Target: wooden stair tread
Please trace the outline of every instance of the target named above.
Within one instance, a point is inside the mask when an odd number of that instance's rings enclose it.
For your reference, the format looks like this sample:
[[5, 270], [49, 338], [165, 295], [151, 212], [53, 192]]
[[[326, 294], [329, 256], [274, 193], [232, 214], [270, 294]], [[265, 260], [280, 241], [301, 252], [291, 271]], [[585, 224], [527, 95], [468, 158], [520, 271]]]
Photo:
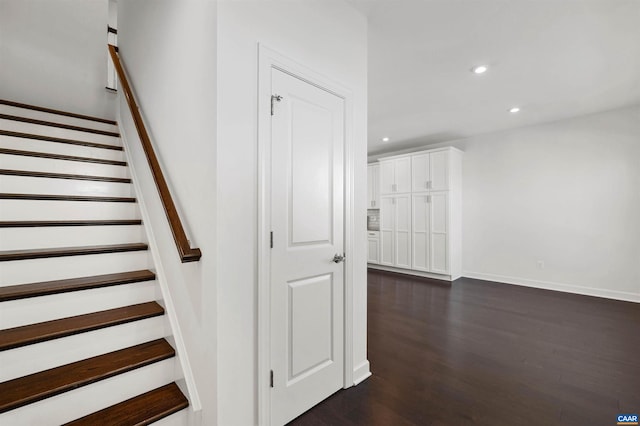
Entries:
[[62, 293], [106, 287], [155, 280], [155, 274], [149, 270], [134, 271], [100, 275], [42, 282], [0, 287], [0, 302]]
[[117, 197], [99, 196], [77, 195], [67, 195], [45, 194], [34, 194], [12, 193], [0, 193], [0, 199], [13, 200], [29, 200], [52, 201], [78, 201], [101, 202], [123, 202], [132, 203], [137, 200], [133, 197]]
[[143, 220], [137, 219], [126, 219], [124, 220], [70, 220], [66, 221], [62, 220], [58, 221], [0, 221], [0, 228], [13, 228], [36, 227], [57, 227], [80, 226], [112, 226], [135, 225], [141, 225]]
[[105, 182], [124, 183], [130, 183], [133, 181], [129, 178], [123, 178], [99, 176], [88, 175], [70, 174], [31, 171], [19, 170], [0, 169], [0, 175], [45, 178], [63, 179], [74, 180], [84, 180]]
[[70, 161], [86, 162], [100, 164], [120, 166], [125, 166], [128, 164], [124, 161], [120, 161], [87, 157], [65, 155], [32, 151], [17, 150], [5, 148], [0, 148], [0, 154], [16, 155], [52, 159]]
[[24, 117], [8, 114], [0, 113], [0, 119], [22, 122], [26, 123], [46, 126], [50, 127], [61, 128], [66, 130], [79, 131], [89, 133], [117, 137], [121, 135], [117, 132], [107, 131], [86, 127], [67, 124], [31, 118]]
[[6, 350], [68, 336], [153, 317], [163, 315], [165, 310], [157, 302], [150, 302], [133, 305], [65, 318], [7, 329], [0, 331], [0, 351]]
[[0, 104], [21, 108], [28, 109], [54, 114], [77, 118], [82, 119], [93, 121], [100, 122], [113, 125], [118, 125], [115, 121], [97, 117], [81, 114], [64, 111], [38, 106], [6, 100], [0, 99]]
[[42, 135], [20, 132], [5, 130], [0, 130], [0, 136], [6, 136], [45, 141], [90, 147], [95, 148], [123, 151], [123, 147], [115, 145], [94, 142], [71, 139]]
[[148, 250], [147, 244], [141, 243], [128, 243], [126, 244], [104, 245], [55, 248], [28, 249], [0, 251], [0, 262], [8, 261], [34, 259], [71, 256], [113, 253]]
[[175, 383], [171, 383], [120, 403], [96, 412], [84, 417], [66, 424], [63, 426], [101, 426], [134, 425], [138, 426], [147, 425], [166, 417], [187, 407], [189, 404], [187, 399]]
[[159, 339], [153, 341], [79, 361], [12, 380], [0, 383], [0, 413], [4, 412], [86, 385], [175, 356], [175, 351], [165, 339]]

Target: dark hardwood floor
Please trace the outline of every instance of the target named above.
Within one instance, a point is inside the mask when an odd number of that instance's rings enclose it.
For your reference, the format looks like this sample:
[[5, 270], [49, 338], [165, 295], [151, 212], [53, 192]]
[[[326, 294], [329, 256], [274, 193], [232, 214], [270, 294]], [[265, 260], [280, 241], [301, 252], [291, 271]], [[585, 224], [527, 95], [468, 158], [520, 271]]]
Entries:
[[462, 278], [449, 286], [435, 281], [369, 270], [368, 278], [368, 350], [373, 376], [356, 387], [341, 391], [292, 422], [291, 425], [563, 425], [615, 425], [617, 413], [640, 413], [640, 304], [629, 303]]

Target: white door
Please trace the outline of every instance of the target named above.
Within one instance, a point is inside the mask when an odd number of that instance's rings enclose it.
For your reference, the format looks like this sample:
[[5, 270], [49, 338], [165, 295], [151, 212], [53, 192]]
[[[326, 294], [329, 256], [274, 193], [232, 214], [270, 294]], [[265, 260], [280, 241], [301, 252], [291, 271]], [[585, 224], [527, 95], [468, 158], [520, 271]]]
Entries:
[[422, 271], [429, 271], [430, 265], [429, 266], [430, 251], [429, 249], [431, 236], [430, 231], [430, 200], [430, 195], [426, 194], [414, 194], [412, 200], [412, 269]]
[[448, 151], [438, 151], [430, 154], [430, 179], [429, 190], [449, 190], [449, 156]]
[[380, 258], [380, 264], [390, 266], [395, 266], [395, 248], [394, 244], [395, 226], [395, 201], [394, 197], [381, 197], [380, 200], [381, 207], [380, 212], [380, 249], [381, 253]]
[[402, 193], [411, 192], [411, 157], [405, 157], [394, 160], [395, 170], [395, 191], [393, 192]]
[[430, 271], [436, 273], [445, 274], [449, 274], [449, 251], [448, 230], [449, 226], [448, 221], [448, 192], [431, 192], [430, 198]]
[[411, 195], [400, 195], [395, 197], [395, 227], [394, 231], [395, 237], [394, 241], [395, 249], [395, 266], [401, 268], [411, 268]]
[[376, 165], [369, 165], [367, 169], [368, 173], [367, 175], [368, 183], [368, 208], [379, 209], [378, 195], [379, 177], [379, 165], [375, 164]]
[[273, 103], [271, 161], [271, 215], [273, 238], [271, 253], [270, 354], [273, 383], [271, 391], [271, 425], [283, 425], [342, 388], [344, 371], [343, 335], [344, 331], [343, 305], [344, 265], [339, 258], [344, 252], [343, 232], [344, 142], [344, 100], [338, 96], [283, 72], [273, 69], [272, 78]]
[[379, 237], [376, 235], [374, 236], [369, 236], [368, 241], [368, 258], [367, 263], [379, 264], [379, 255], [380, 251], [379, 247], [380, 243]]
[[377, 163], [376, 165], [370, 166], [372, 170], [372, 176], [371, 174], [372, 184], [372, 207], [376, 209], [380, 209], [379, 202], [379, 166]]
[[412, 192], [418, 192], [425, 191], [430, 189], [430, 155], [428, 153], [412, 156]]
[[379, 194], [391, 194], [395, 192], [395, 164], [393, 160], [386, 161], [380, 162], [379, 177]]

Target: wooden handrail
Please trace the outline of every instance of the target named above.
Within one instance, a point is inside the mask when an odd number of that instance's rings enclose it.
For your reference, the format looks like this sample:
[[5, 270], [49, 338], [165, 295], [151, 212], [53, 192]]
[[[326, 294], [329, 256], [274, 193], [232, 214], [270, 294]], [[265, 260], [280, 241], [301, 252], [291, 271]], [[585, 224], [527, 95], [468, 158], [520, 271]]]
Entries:
[[131, 88], [128, 81], [121, 61], [117, 52], [117, 47], [109, 44], [108, 47], [110, 55], [116, 70], [137, 130], [140, 139], [156, 184], [181, 260], [183, 263], [187, 262], [198, 261], [201, 257], [201, 250], [198, 248], [191, 248], [187, 239], [185, 231], [172, 198], [170, 192], [140, 113]]

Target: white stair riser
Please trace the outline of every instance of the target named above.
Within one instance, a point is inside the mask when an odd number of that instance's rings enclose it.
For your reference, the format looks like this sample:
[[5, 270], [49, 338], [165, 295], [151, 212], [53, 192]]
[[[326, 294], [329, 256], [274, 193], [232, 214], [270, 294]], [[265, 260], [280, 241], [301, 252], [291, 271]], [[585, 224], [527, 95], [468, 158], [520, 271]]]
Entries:
[[119, 137], [115, 136], [111, 136], [82, 131], [72, 130], [44, 125], [35, 124], [5, 119], [0, 119], [0, 129], [4, 130], [61, 138], [101, 143], [115, 145], [120, 145]]
[[78, 145], [24, 138], [15, 137], [0, 135], [0, 147], [8, 149], [27, 151], [50, 153], [56, 154], [105, 159], [117, 161], [126, 161], [123, 151]]
[[189, 408], [187, 408], [180, 411], [162, 419], [152, 424], [155, 426], [187, 426], [190, 424], [196, 424], [189, 422], [189, 417], [190, 413]]
[[100, 410], [172, 382], [175, 365], [175, 360], [171, 358], [79, 388], [5, 413], [0, 414], [0, 424], [15, 426], [57, 426]]
[[1, 104], [0, 107], [0, 113], [22, 117], [48, 121], [101, 130], [114, 132], [118, 132], [118, 127], [114, 125], [109, 124], [92, 120], [82, 119], [58, 114], [50, 113], [12, 106], [5, 105]]
[[51, 194], [64, 195], [82, 195], [101, 196], [124, 197], [132, 197], [134, 192], [133, 185], [129, 183], [68, 179], [7, 175], [0, 175], [0, 192], [5, 193]]
[[141, 225], [115, 226], [84, 226], [62, 227], [40, 227], [18, 228], [0, 228], [0, 250], [12, 250], [79, 246], [88, 245], [103, 245], [145, 242], [146, 237]]
[[137, 203], [119, 202], [68, 201], [18, 200], [0, 200], [0, 220], [6, 221], [11, 220], [66, 220], [115, 219], [139, 219], [140, 215]]
[[110, 309], [136, 304], [149, 302], [155, 300], [155, 281], [135, 283], [78, 291], [71, 294], [65, 293], [2, 302], [2, 315], [0, 319], [0, 325], [2, 329], [18, 327], [25, 325], [42, 322]]
[[149, 269], [151, 261], [148, 251], [131, 252], [89, 255], [63, 257], [0, 262], [0, 286], [4, 286], [46, 281], [115, 273]]
[[0, 352], [0, 363], [3, 367], [0, 371], [0, 382], [10, 380], [56, 367], [154, 340], [164, 337], [165, 316], [151, 318], [57, 339]]
[[90, 175], [121, 178], [129, 178], [128, 167], [119, 165], [102, 164], [96, 163], [45, 158], [19, 155], [0, 154], [0, 168], [7, 169], [72, 174]]

